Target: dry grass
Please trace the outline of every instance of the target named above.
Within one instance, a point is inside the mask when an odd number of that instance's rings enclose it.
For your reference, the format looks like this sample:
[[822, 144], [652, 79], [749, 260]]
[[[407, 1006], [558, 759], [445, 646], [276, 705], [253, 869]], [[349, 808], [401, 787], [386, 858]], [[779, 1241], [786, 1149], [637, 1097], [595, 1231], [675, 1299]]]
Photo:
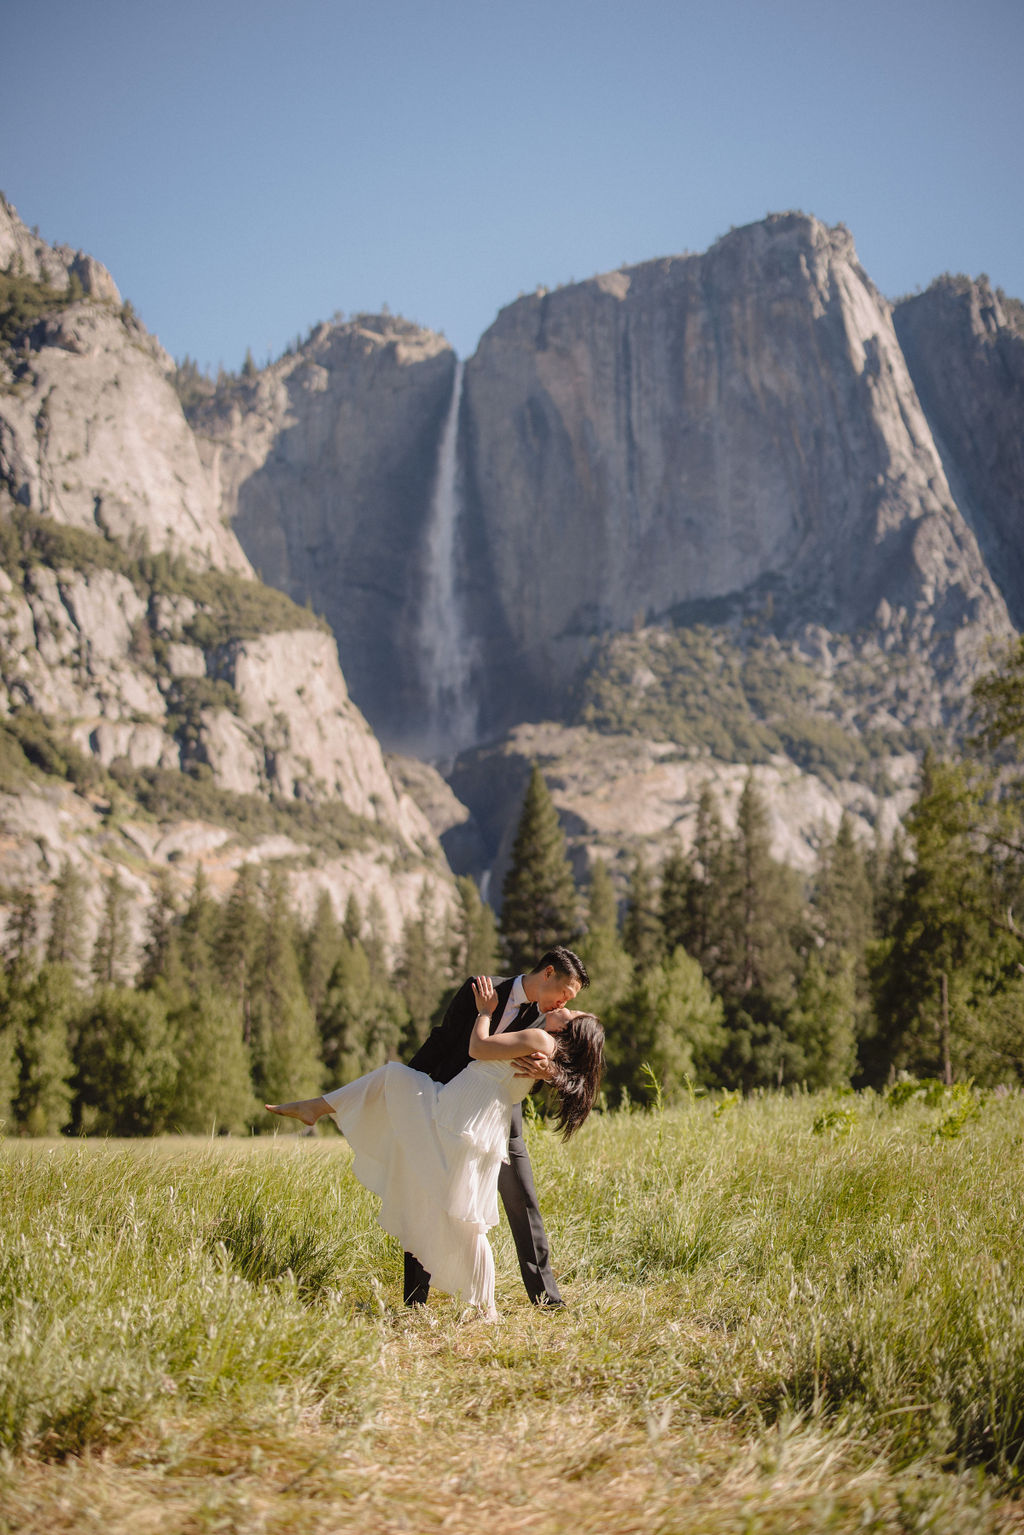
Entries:
[[[497, 1236], [500, 1324], [463, 1320], [456, 1304], [438, 1296], [422, 1314], [398, 1306], [398, 1255], [373, 1225], [372, 1202], [352, 1184], [342, 1143], [8, 1146], [0, 1161], [0, 1185], [8, 1212], [0, 1244], [0, 1290], [6, 1310], [0, 1381], [0, 1433], [9, 1447], [0, 1472], [0, 1531], [120, 1535], [174, 1532], [393, 1531], [550, 1535], [557, 1531], [765, 1535], [851, 1531], [1022, 1532], [1011, 1386], [1019, 1332], [1022, 1103], [991, 1104], [957, 1142], [935, 1141], [933, 1116], [862, 1101], [849, 1137], [813, 1137], [814, 1100], [763, 1100], [714, 1117], [708, 1104], [663, 1117], [610, 1116], [565, 1150], [537, 1131], [533, 1150], [571, 1310], [542, 1316], [525, 1304], [505, 1232]], [[261, 1256], [278, 1227], [301, 1263], [309, 1228], [343, 1234], [330, 1264], [317, 1246], [305, 1290], [296, 1272], [253, 1284], [218, 1241], [226, 1218], [255, 1205], [274, 1218], [252, 1236]], [[965, 1335], [945, 1341], [932, 1322], [954, 1314], [992, 1329], [987, 1356]], [[979, 1408], [979, 1356], [1005, 1361], [1002, 1398]], [[837, 1368], [853, 1339], [868, 1361]]]

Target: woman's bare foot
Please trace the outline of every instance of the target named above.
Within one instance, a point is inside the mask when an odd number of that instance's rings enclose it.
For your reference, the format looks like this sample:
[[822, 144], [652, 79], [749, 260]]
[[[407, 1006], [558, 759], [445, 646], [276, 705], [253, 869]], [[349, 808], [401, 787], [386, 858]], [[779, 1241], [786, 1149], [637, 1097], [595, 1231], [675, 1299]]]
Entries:
[[265, 1109], [269, 1112], [283, 1116], [296, 1118], [308, 1126], [312, 1126], [322, 1117], [331, 1112], [330, 1107], [322, 1097], [274, 1105], [265, 1103]]

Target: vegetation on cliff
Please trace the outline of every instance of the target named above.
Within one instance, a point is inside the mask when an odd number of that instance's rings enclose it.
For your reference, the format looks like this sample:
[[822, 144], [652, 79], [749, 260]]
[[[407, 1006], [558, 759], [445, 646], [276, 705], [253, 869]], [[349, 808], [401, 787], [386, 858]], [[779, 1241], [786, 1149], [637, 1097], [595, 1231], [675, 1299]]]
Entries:
[[182, 596], [195, 604], [196, 611], [183, 627], [182, 638], [205, 648], [274, 632], [308, 629], [330, 632], [327, 622], [308, 607], [300, 607], [282, 592], [252, 578], [217, 569], [197, 569], [182, 557], [165, 552], [149, 553], [142, 537], [134, 549], [92, 530], [68, 526], [20, 507], [10, 507], [7, 516], [0, 517], [0, 568], [19, 581], [34, 568], [67, 569], [84, 573], [102, 568], [126, 576], [147, 600], [160, 596]]
[[788, 756], [796, 765], [829, 781], [853, 778], [884, 789], [884, 759], [892, 754], [942, 744], [918, 716], [918, 705], [929, 697], [930, 687], [910, 656], [885, 652], [870, 642], [859, 646], [843, 636], [826, 636], [833, 650], [825, 667], [798, 644], [778, 639], [763, 621], [724, 626], [662, 624], [610, 636], [602, 642], [578, 685], [572, 721], [609, 734], [633, 734], [676, 743], [696, 756], [710, 755], [726, 762], [763, 763], [778, 755]]
[[0, 349], [9, 349], [14, 341], [40, 318], [57, 312], [84, 297], [81, 281], [73, 273], [68, 289], [62, 290], [14, 271], [0, 272]]

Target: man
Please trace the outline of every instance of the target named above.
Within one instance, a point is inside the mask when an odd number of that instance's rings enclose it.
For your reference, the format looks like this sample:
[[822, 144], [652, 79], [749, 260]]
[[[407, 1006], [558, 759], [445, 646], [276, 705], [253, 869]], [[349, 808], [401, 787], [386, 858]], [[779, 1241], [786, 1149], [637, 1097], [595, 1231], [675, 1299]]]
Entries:
[[[532, 1303], [547, 1307], [564, 1306], [550, 1267], [548, 1240], [538, 1206], [531, 1166], [522, 1133], [522, 1104], [512, 1108], [508, 1163], [500, 1168], [498, 1188], [514, 1240], [525, 1287]], [[544, 954], [530, 973], [496, 981], [497, 1002], [491, 1021], [490, 1033], [524, 1029], [536, 1023], [539, 1016], [571, 1002], [590, 979], [578, 955], [560, 945]], [[471, 977], [459, 989], [442, 1019], [408, 1064], [444, 1085], [469, 1064], [469, 1043], [477, 1013]], [[404, 1298], [408, 1306], [426, 1303], [431, 1278], [411, 1253], [405, 1253]], [[545, 1079], [550, 1063], [526, 1056], [519, 1061], [520, 1074]]]

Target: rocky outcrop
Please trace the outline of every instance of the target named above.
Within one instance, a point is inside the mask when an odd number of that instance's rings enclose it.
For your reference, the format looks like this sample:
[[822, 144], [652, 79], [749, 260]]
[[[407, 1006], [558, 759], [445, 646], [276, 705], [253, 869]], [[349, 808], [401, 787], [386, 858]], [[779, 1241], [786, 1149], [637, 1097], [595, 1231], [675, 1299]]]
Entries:
[[893, 328], [890, 308], [860, 267], [849, 232], [794, 213], [733, 231], [704, 255], [654, 261], [560, 290], [521, 299], [501, 313], [465, 369], [467, 536], [483, 571], [469, 585], [488, 594], [470, 625], [481, 636], [491, 721], [562, 711], [567, 690], [597, 635], [644, 618], [705, 614], [771, 595], [776, 625], [813, 622], [841, 632], [879, 623], [923, 622], [940, 666], [953, 638], [1008, 632], [1006, 609], [950, 488]]
[[176, 769], [204, 762], [216, 784], [230, 792], [318, 802], [340, 800], [350, 812], [418, 851], [433, 846], [433, 833], [408, 796], [400, 796], [385, 765], [379, 742], [348, 696], [331, 635], [323, 630], [289, 628], [243, 638], [195, 642], [210, 607], [185, 594], [159, 592], [115, 569], [52, 567], [38, 562], [0, 574], [0, 718], [26, 707], [53, 721], [81, 749], [107, 766]]
[[845, 810], [863, 841], [889, 837], [915, 796], [918, 762], [910, 753], [887, 758], [888, 793], [878, 794], [852, 780], [828, 785], [782, 756], [750, 768], [684, 752], [672, 744], [546, 723], [516, 727], [503, 742], [461, 755], [451, 778], [452, 787], [473, 815], [485, 861], [458, 871], [487, 876], [490, 901], [499, 908], [502, 881], [507, 868], [527, 782], [534, 762], [542, 769], [561, 821], [577, 881], [585, 886], [594, 860], [604, 859], [624, 892], [633, 856], [640, 850], [656, 867], [671, 850], [691, 847], [699, 798], [705, 785], [714, 790], [727, 831], [735, 831], [737, 808], [749, 772], [768, 805], [773, 855], [805, 873], [814, 868], [823, 839], [833, 835]]
[[479, 878], [492, 862], [494, 850], [486, 845], [478, 823], [469, 808], [459, 800], [448, 782], [434, 766], [417, 758], [389, 753], [387, 760], [390, 772], [400, 790], [409, 796], [426, 818], [434, 834], [439, 840], [452, 869], [459, 874], [472, 874]]
[[0, 192], [0, 270], [31, 279], [64, 294], [76, 283], [82, 294], [91, 299], [121, 306], [121, 296], [111, 274], [93, 257], [64, 245], [50, 246], [38, 234], [27, 229], [8, 200]]
[[[910, 747], [954, 729], [988, 643], [1024, 618], [1024, 557], [1020, 552], [1023, 337], [1017, 311], [983, 283], [942, 283], [893, 311], [859, 265], [849, 232], [791, 213], [731, 232], [703, 256], [670, 257], [520, 300], [501, 313], [462, 372], [444, 338], [384, 314], [323, 326], [269, 368], [196, 390], [185, 420], [170, 359], [132, 316], [103, 267], [80, 252], [46, 246], [0, 201], [0, 264], [13, 284], [36, 284], [36, 308], [0, 354], [0, 711], [12, 726], [29, 711], [121, 781], [164, 773], [269, 805], [343, 807], [357, 827], [336, 891], [431, 882], [441, 904], [452, 895], [437, 836], [458, 868], [499, 871], [530, 759], [546, 765], [578, 861], [683, 837], [700, 785], [711, 775], [729, 808], [746, 769], [708, 755], [717, 740], [759, 738], [757, 771], [772, 794], [779, 854], [806, 865], [820, 827], [845, 807], [883, 829], [909, 793]], [[323, 875], [327, 854], [292, 831], [246, 838], [206, 814], [148, 817], [121, 807], [117, 832], [146, 860], [279, 857], [295, 862], [294, 882]], [[50, 782], [65, 821], [37, 807], [7, 846], [45, 873], [59, 844], [121, 848], [89, 797]], [[448, 726], [457, 707], [492, 743], [460, 758], [448, 790], [433, 770], [397, 758], [389, 769], [363, 713], [391, 745], [450, 754], [466, 737]], [[707, 650], [716, 685], [687, 691], [669, 660], [698, 654], [698, 620], [719, 635]], [[313, 614], [267, 609], [253, 565], [275, 587], [328, 616], [345, 668]], [[795, 716], [772, 681], [772, 645], [801, 694]], [[24, 548], [20, 519], [74, 535]], [[461, 663], [435, 688], [432, 668], [442, 651]], [[576, 724], [524, 727], [547, 714]], [[872, 771], [847, 773], [859, 750]], [[799, 769], [832, 754], [815, 777]]]
[[896, 331], [960, 509], [970, 523], [1018, 628], [1024, 627], [1024, 371], [1024, 312], [1020, 304], [993, 290], [988, 280], [947, 277], [938, 280], [925, 292], [902, 301], [893, 309]]
[[[5, 758], [0, 799], [0, 889], [33, 888], [43, 909], [65, 858], [85, 875], [90, 889], [90, 922], [98, 920], [103, 877], [115, 870], [134, 893], [133, 920], [140, 943], [155, 871], [167, 868], [182, 898], [201, 864], [214, 891], [226, 891], [242, 862], [285, 862], [293, 897], [308, 916], [321, 889], [330, 892], [340, 918], [351, 894], [364, 906], [373, 893], [384, 914], [385, 937], [397, 946], [404, 921], [416, 914], [425, 880], [439, 913], [451, 911], [453, 882], [435, 834], [409, 794], [395, 786], [373, 732], [347, 695], [332, 636], [321, 630], [286, 629], [229, 640], [196, 641], [211, 617], [202, 601], [181, 593], [154, 592], [121, 571], [33, 565], [0, 572], [0, 723], [4, 742], [25, 740], [30, 758], [48, 767], [51, 777], [13, 773]], [[60, 759], [65, 741], [111, 772], [112, 781], [99, 774], [92, 788], [63, 781], [49, 759]], [[263, 827], [252, 805], [284, 806], [305, 803], [312, 813], [276, 833]], [[176, 810], [142, 809], [152, 785]], [[317, 814], [325, 816], [332, 835], [317, 836]]]
[[86, 300], [70, 304], [52, 317], [38, 320], [11, 355], [0, 357], [0, 480], [17, 504], [64, 525], [99, 532], [133, 547], [181, 555], [191, 564], [252, 572], [234, 534], [223, 521], [173, 385], [174, 364], [134, 318], [109, 305]]
[[191, 417], [219, 505], [263, 579], [324, 614], [334, 631], [353, 698], [371, 715], [376, 730], [389, 744], [414, 744], [424, 730], [423, 679], [418, 662], [427, 580], [424, 569], [426, 530], [442, 423], [452, 394], [455, 357], [444, 338], [391, 316], [361, 316], [345, 324], [319, 326], [300, 349], [197, 407]]
[[[408, 796], [400, 797], [384, 763], [380, 743], [350, 699], [337, 660], [335, 642], [329, 633], [277, 632], [251, 640], [229, 642], [214, 658], [215, 675], [229, 683], [238, 699], [238, 737], [225, 756], [223, 773], [251, 770], [256, 784], [279, 796], [340, 800], [355, 814], [398, 833], [412, 847], [432, 840], [429, 827]], [[218, 766], [208, 745], [209, 758], [216, 774]]]
[[[156, 820], [146, 815], [114, 814], [104, 798], [76, 792], [70, 785], [53, 783], [22, 787], [18, 793], [0, 792], [0, 880], [6, 900], [19, 890], [31, 890], [37, 901], [41, 934], [45, 937], [55, 880], [67, 862], [83, 877], [85, 914], [84, 951], [90, 951], [101, 913], [104, 880], [114, 873], [131, 894], [129, 918], [137, 956], [141, 957], [156, 875], [167, 875], [179, 906], [183, 908], [200, 867], [212, 895], [227, 896], [243, 864], [283, 866], [294, 908], [309, 922], [321, 892], [326, 891], [340, 920], [352, 896], [364, 912], [372, 899], [380, 915], [379, 935], [393, 954], [399, 950], [405, 922], [419, 916], [425, 886], [436, 917], [450, 924], [456, 911], [451, 877], [435, 856], [412, 858], [407, 848], [372, 839], [330, 853], [294, 834], [242, 836], [208, 818], [184, 816]], [[0, 900], [0, 935], [6, 918], [5, 900]]]

